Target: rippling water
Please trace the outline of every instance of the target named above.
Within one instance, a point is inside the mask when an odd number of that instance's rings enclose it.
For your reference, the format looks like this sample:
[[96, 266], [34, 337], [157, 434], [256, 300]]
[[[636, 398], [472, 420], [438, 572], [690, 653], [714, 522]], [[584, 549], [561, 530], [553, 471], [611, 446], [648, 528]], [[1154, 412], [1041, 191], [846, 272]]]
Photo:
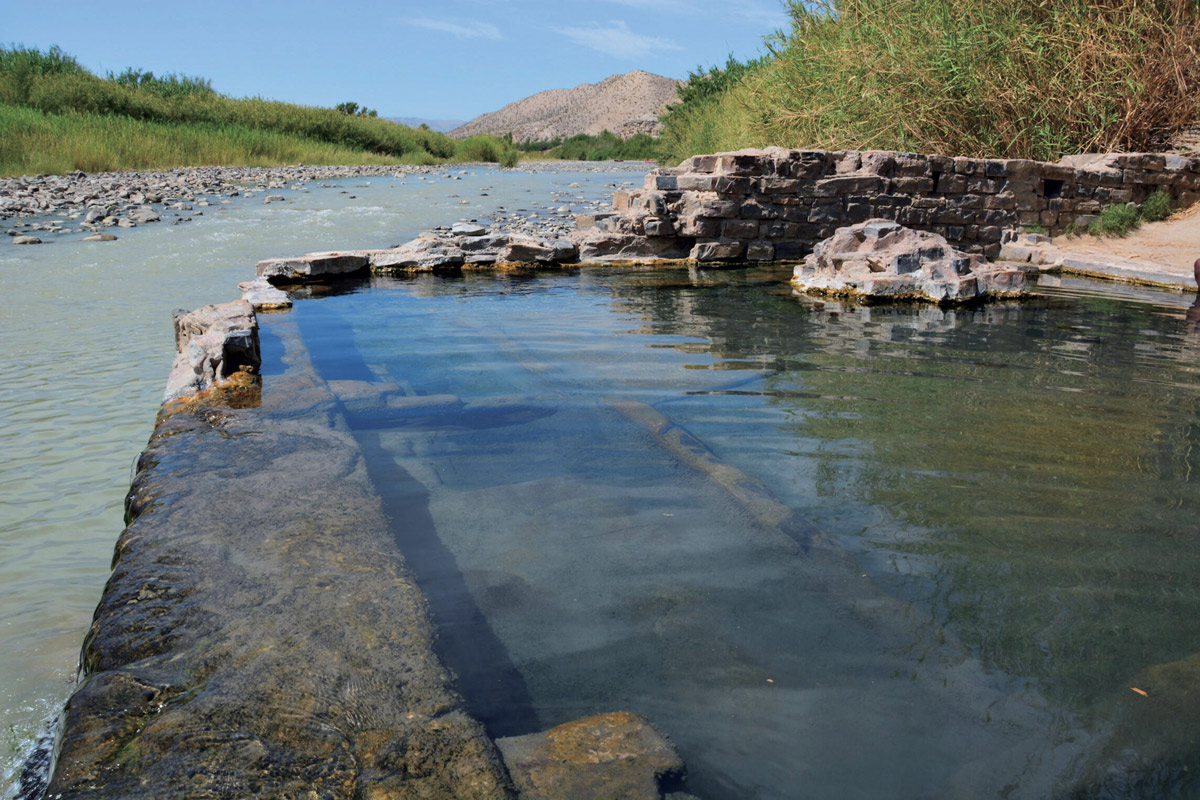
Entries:
[[288, 202], [263, 205], [261, 196], [195, 209], [193, 222], [175, 226], [166, 222], [118, 232], [117, 243], [84, 243], [79, 235], [50, 238], [41, 246], [13, 246], [0, 241], [0, 377], [0, 450], [5, 456], [0, 472], [0, 797], [10, 793], [23, 756], [48, 716], [56, 713], [73, 685], [79, 647], [107, 575], [113, 545], [122, 527], [122, 504], [131, 464], [149, 436], [172, 356], [171, 310], [236, 299], [236, 282], [252, 278], [255, 261], [268, 257], [339, 248], [384, 247], [404, 241], [424, 229], [466, 217], [484, 217], [500, 206], [533, 208], [539, 203], [571, 206], [610, 195], [614, 184], [641, 179], [629, 173], [573, 173], [536, 174], [453, 168], [454, 181], [439, 175], [401, 179], [375, 178], [309, 186], [309, 192], [286, 191]]

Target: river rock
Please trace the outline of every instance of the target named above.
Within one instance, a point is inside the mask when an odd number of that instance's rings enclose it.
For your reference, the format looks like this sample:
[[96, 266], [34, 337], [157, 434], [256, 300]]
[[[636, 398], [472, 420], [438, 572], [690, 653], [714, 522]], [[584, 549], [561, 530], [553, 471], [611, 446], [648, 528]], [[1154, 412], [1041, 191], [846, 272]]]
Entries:
[[160, 221], [160, 215], [151, 208], [146, 207], [138, 210], [132, 215], [132, 219], [138, 223], [148, 223]]
[[96, 233], [83, 238], [82, 241], [89, 242], [97, 242], [116, 241], [118, 237], [111, 234], [104, 234]]
[[12, 238], [12, 244], [21, 245], [41, 244], [42, 240], [34, 236], [24, 235], [20, 235]]
[[366, 270], [369, 265], [368, 259], [359, 253], [334, 251], [307, 254], [296, 258], [279, 258], [260, 261], [256, 266], [256, 274], [274, 283], [284, 283], [305, 282], [310, 280], [331, 277], [344, 277]]
[[685, 779], [685, 765], [668, 741], [642, 717], [625, 711], [594, 716], [561, 725], [546, 732], [500, 739], [496, 742], [508, 767], [511, 776], [523, 800], [610, 800], [657, 800]]
[[812, 253], [794, 271], [792, 286], [807, 293], [870, 298], [914, 299], [940, 303], [960, 303], [988, 297], [1018, 296], [1026, 286], [1024, 272], [1002, 265], [991, 265], [981, 256], [964, 253], [951, 247], [944, 237], [930, 232], [913, 230], [885, 219], [874, 219], [839, 229], [832, 236], [817, 244]]
[[250, 303], [255, 311], [291, 309], [292, 301], [287, 293], [275, 287], [264, 276], [251, 281], [239, 283], [238, 287], [243, 293], [242, 299]]
[[482, 236], [487, 233], [487, 229], [481, 225], [470, 223], [466, 223], [460, 222], [453, 225], [451, 229], [451, 233], [456, 236]]
[[226, 381], [237, 372], [256, 374], [261, 364], [257, 320], [252, 306], [246, 299], [229, 303], [205, 306], [189, 312], [179, 311], [174, 312], [175, 339], [177, 355], [169, 377], [164, 402], [198, 393]]

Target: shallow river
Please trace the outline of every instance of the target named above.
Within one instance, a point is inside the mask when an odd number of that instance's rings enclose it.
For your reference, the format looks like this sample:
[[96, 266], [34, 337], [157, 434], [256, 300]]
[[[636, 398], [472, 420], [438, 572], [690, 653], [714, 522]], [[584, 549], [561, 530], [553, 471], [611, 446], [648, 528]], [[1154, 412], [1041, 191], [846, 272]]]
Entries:
[[547, 217], [547, 207], [581, 209], [585, 202], [610, 197], [615, 185], [642, 181], [635, 172], [537, 174], [456, 167], [433, 175], [308, 184], [308, 192], [270, 190], [289, 199], [264, 206], [262, 194], [189, 212], [195, 221], [173, 226], [169, 220], [131, 230], [117, 229], [118, 242], [84, 243], [79, 235], [51, 237], [41, 246], [13, 246], [0, 240], [0, 439], [0, 728], [0, 798], [12, 793], [16, 770], [47, 716], [56, 713], [72, 688], [80, 645], [107, 576], [113, 546], [122, 527], [122, 504], [132, 462], [149, 437], [172, 357], [171, 310], [236, 299], [236, 283], [252, 278], [254, 264], [262, 258], [337, 248], [384, 247], [403, 242], [429, 227], [492, 214], [501, 206], [510, 213], [522, 209]]
[[[278, 367], [278, 324], [296, 325], [322, 378], [387, 384], [403, 402], [346, 412], [400, 546], [430, 599], [443, 653], [473, 710], [496, 736], [527, 733], [593, 713], [626, 710], [643, 713], [673, 738], [690, 769], [689, 789], [702, 798], [1151, 797], [1195, 795], [1200, 663], [1200, 476], [1200, 337], [1184, 296], [1047, 278], [1031, 301], [972, 310], [852, 308], [793, 297], [779, 271], [583, 270], [522, 276], [381, 279], [262, 318], [266, 381]], [[105, 246], [71, 242], [0, 250], [6, 308], [0, 329], [3, 488], [0, 516], [0, 712], [9, 772], [72, 686], [77, 649], [104, 580], [132, 460], [147, 438], [170, 360], [169, 309], [227, 299], [259, 258], [318, 249], [381, 246], [496, 205], [552, 201], [552, 190], [591, 198], [629, 176], [477, 174], [452, 183], [381, 180], [293, 195], [290, 204], [224, 206], [185, 226], [138, 229]]]

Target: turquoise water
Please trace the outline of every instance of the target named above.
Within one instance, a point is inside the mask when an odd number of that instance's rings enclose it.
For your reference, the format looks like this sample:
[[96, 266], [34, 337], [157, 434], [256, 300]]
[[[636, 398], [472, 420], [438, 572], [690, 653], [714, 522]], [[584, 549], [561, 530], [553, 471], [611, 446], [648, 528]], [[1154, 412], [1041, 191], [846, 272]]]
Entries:
[[782, 273], [584, 270], [567, 274], [378, 280], [360, 292], [299, 303], [292, 314], [324, 379], [386, 386], [385, 401], [345, 408], [403, 550], [429, 597], [445, 656], [473, 709], [495, 736], [522, 734], [602, 711], [644, 713], [673, 738], [690, 768], [690, 790], [705, 798], [1164, 797], [1194, 795], [1200, 636], [1196, 510], [1200, 428], [1200, 340], [1182, 296], [1050, 279], [1028, 303], [961, 311], [845, 307], [791, 296]]
[[56, 714], [73, 686], [80, 645], [108, 574], [114, 543], [123, 526], [122, 505], [132, 462], [149, 437], [172, 358], [171, 310], [237, 299], [236, 283], [253, 277], [254, 263], [263, 258], [339, 248], [384, 247], [401, 242], [432, 226], [523, 208], [547, 216], [546, 207], [582, 208], [584, 203], [609, 197], [615, 186], [641, 181], [634, 172], [596, 173], [572, 171], [538, 174], [458, 166], [447, 171], [401, 179], [375, 178], [307, 185], [307, 191], [270, 190], [289, 199], [264, 206], [261, 196], [195, 209], [192, 222], [175, 226], [167, 222], [119, 231], [117, 243], [85, 243], [81, 235], [47, 236], [40, 246], [13, 246], [0, 240], [0, 375], [0, 451], [5, 455], [0, 470], [0, 797], [12, 794], [17, 769], [48, 716]]

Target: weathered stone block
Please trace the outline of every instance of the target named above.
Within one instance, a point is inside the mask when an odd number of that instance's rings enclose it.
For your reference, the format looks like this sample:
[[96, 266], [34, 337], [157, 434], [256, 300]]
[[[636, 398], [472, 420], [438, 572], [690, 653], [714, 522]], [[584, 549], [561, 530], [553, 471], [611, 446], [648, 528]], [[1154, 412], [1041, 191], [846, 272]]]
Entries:
[[740, 239], [753, 239], [758, 237], [759, 233], [759, 223], [752, 220], [726, 220], [722, 226], [722, 235], [726, 237]]
[[710, 174], [716, 170], [719, 160], [719, 156], [715, 155], [699, 155], [690, 157], [682, 162], [677, 169], [683, 172]]
[[735, 200], [721, 199], [714, 197], [701, 198], [699, 211], [703, 216], [724, 219], [730, 219], [737, 218], [741, 211], [741, 203]]
[[793, 178], [773, 176], [760, 179], [759, 184], [759, 191], [765, 194], [794, 194], [800, 189], [800, 180]]
[[894, 178], [891, 182], [891, 191], [897, 193], [915, 194], [935, 191], [933, 178], [921, 176], [923, 177], [900, 177]]
[[929, 176], [937, 168], [931, 163], [930, 159], [916, 154], [896, 154], [893, 160], [893, 178]]
[[749, 177], [731, 177], [721, 176], [717, 178], [714, 189], [719, 195], [745, 195], [752, 192], [757, 180]]
[[652, 237], [663, 236], [670, 236], [675, 234], [674, 226], [670, 220], [666, 218], [652, 218], [646, 220], [644, 224], [644, 229], [645, 235]]
[[694, 245], [689, 255], [689, 259], [702, 262], [725, 261], [740, 260], [745, 252], [745, 243], [740, 241], [710, 241], [708, 242], [699, 242]]
[[740, 216], [746, 219], [772, 219], [779, 218], [781, 210], [770, 204], [753, 199], [747, 199], [742, 205]]
[[682, 191], [714, 191], [719, 177], [711, 174], [692, 174], [679, 175], [676, 179], [676, 188]]
[[841, 200], [827, 200], [829, 201], [814, 202], [804, 220], [810, 223], [839, 222], [841, 219], [843, 208]]
[[678, 231], [680, 235], [695, 238], [712, 238], [717, 236], [720, 228], [721, 220], [702, 217], [689, 217], [680, 220]]
[[948, 195], [961, 194], [967, 192], [967, 176], [956, 174], [942, 174], [938, 181], [936, 192]]
[[879, 176], [869, 175], [845, 175], [817, 180], [815, 187], [817, 196], [845, 195], [854, 194], [875, 194], [884, 193], [887, 189], [887, 181]]
[[767, 261], [775, 259], [775, 247], [772, 242], [759, 240], [752, 242], [747, 246], [746, 259], [753, 261]]
[[716, 171], [728, 175], [750, 175], [761, 174], [769, 160], [762, 150], [747, 150], [734, 153], [718, 155]]
[[650, 190], [676, 190], [682, 188], [678, 186], [678, 176], [674, 175], [668, 175], [656, 174], [652, 172], [645, 177], [644, 188]]

